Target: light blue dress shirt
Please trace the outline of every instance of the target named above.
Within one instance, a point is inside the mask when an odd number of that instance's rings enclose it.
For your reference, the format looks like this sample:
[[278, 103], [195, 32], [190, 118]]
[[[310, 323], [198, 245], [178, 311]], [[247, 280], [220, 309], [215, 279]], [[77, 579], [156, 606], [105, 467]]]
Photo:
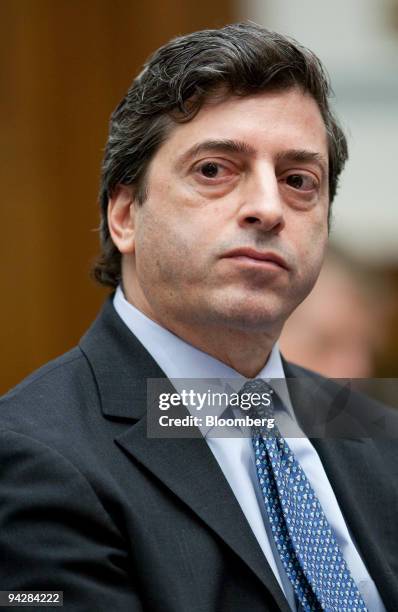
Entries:
[[[206, 441], [225, 476], [269, 564], [293, 611], [299, 612], [292, 586], [285, 572], [274, 542], [258, 482], [252, 446], [250, 437], [212, 437], [208, 428], [201, 428]], [[150, 319], [126, 300], [120, 285], [114, 296], [114, 308], [125, 324], [152, 356], [169, 379], [223, 379], [236, 380], [236, 390], [240, 389], [247, 379], [225, 364], [191, 345]], [[298, 437], [289, 437], [288, 443], [307, 476], [323, 508], [325, 514], [336, 535], [337, 541], [354, 579], [370, 612], [386, 612], [377, 589], [367, 570], [350, 534], [317, 452], [311, 443], [298, 428], [286, 383], [276, 390], [283, 401], [285, 413], [275, 415], [281, 433], [292, 428], [298, 432]], [[286, 379], [277, 343], [275, 344], [266, 364], [257, 377], [267, 379]]]

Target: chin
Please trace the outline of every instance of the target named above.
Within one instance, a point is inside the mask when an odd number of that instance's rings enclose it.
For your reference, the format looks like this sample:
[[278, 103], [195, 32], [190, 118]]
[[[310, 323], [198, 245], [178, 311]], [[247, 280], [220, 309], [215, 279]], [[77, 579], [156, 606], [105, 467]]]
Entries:
[[220, 309], [213, 313], [214, 320], [222, 321], [225, 326], [242, 331], [267, 331], [280, 328], [291, 311], [276, 300], [274, 303], [270, 301], [266, 302], [262, 301], [246, 299], [244, 302], [240, 301], [236, 303], [230, 302], [225, 302]]

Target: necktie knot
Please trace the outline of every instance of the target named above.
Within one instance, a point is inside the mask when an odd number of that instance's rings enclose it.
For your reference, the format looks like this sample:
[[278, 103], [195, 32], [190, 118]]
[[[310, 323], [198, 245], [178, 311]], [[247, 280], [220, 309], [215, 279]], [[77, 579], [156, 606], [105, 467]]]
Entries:
[[[274, 391], [268, 383], [262, 379], [254, 379], [246, 382], [241, 389], [239, 393], [241, 400], [246, 406], [250, 403], [250, 408], [244, 412], [253, 418], [265, 420], [266, 419], [274, 419], [274, 411], [275, 409], [274, 402], [277, 397]], [[259, 428], [255, 428], [254, 433], [259, 433]]]
[[265, 437], [274, 436], [279, 434], [274, 426], [275, 416], [274, 418], [275, 410], [274, 402], [277, 398], [277, 395], [269, 384], [264, 380], [260, 378], [256, 378], [246, 382], [241, 389], [239, 393], [242, 403], [241, 405], [250, 406], [244, 413], [256, 420], [261, 421], [262, 425], [252, 425], [252, 436], [256, 436], [261, 435]]

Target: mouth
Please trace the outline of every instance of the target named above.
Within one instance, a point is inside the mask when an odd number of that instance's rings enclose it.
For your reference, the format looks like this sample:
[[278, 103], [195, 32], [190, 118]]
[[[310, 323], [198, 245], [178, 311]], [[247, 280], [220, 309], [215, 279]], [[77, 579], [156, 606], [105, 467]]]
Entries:
[[270, 269], [288, 270], [289, 266], [283, 258], [274, 252], [268, 251], [263, 252], [252, 248], [244, 248], [235, 249], [225, 254], [223, 257], [232, 259], [243, 264], [261, 266]]

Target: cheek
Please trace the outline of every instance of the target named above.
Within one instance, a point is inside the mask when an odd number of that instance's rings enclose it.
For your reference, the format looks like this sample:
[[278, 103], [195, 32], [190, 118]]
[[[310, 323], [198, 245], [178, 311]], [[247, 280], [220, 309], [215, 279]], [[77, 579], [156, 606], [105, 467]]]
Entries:
[[297, 228], [294, 234], [294, 239], [297, 261], [298, 276], [301, 281], [306, 287], [307, 292], [311, 290], [319, 274], [323, 261], [328, 239], [327, 222], [323, 219], [318, 222], [305, 227]]
[[138, 275], [144, 283], [160, 283], [177, 284], [183, 278], [194, 275], [195, 271], [200, 266], [200, 249], [195, 249], [195, 237], [192, 224], [186, 225], [177, 217], [171, 213], [167, 214], [163, 211], [153, 211], [149, 209], [141, 215], [136, 228], [136, 269]]
[[328, 238], [327, 219], [327, 214], [323, 207], [313, 211], [314, 214], [300, 218], [298, 223], [293, 233], [293, 238], [296, 244], [298, 254], [302, 256], [304, 263], [306, 261], [315, 263], [321, 259], [322, 261]]
[[302, 252], [303, 262], [316, 267], [320, 266], [322, 262], [327, 243], [327, 233], [320, 227], [318, 232], [314, 232], [305, 242], [302, 247], [303, 251]]

